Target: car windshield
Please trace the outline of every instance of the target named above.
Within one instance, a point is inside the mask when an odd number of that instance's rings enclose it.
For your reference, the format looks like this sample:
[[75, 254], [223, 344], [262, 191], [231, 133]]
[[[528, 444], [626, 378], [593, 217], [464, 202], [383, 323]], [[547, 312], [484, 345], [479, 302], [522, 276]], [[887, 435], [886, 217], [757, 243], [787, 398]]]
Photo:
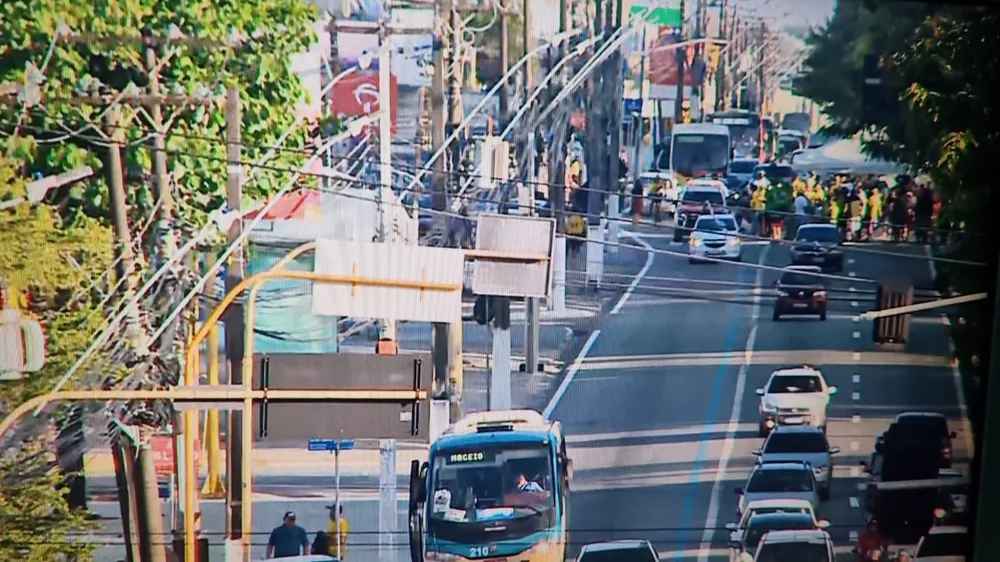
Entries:
[[551, 459], [548, 449], [543, 447], [491, 448], [472, 450], [455, 450], [438, 452], [432, 462], [432, 504], [431, 517], [456, 522], [478, 521], [521, 517], [538, 513], [553, 506]]
[[819, 377], [815, 375], [784, 375], [774, 377], [771, 382], [767, 392], [769, 394], [806, 393], [822, 391], [822, 385]]
[[947, 422], [944, 418], [933, 416], [904, 416], [890, 426], [890, 431], [911, 434], [927, 434], [936, 435], [944, 438], [949, 435], [949, 430]]
[[718, 221], [714, 219], [701, 219], [696, 222], [695, 230], [707, 232], [724, 232], [725, 230], [724, 226]]
[[682, 198], [682, 202], [689, 203], [709, 203], [715, 205], [721, 205], [725, 203], [721, 191], [715, 190], [685, 190]]
[[965, 554], [967, 549], [967, 534], [963, 533], [941, 533], [937, 534], [929, 534], [925, 536], [922, 543], [916, 553], [918, 558], [944, 556], [957, 556]]
[[730, 166], [730, 172], [736, 174], [748, 174], [752, 173], [757, 164], [756, 161], [733, 161]]
[[818, 542], [774, 542], [761, 545], [756, 555], [755, 562], [833, 562], [826, 545]]
[[808, 228], [800, 228], [797, 233], [796, 241], [804, 242], [839, 243], [840, 236], [836, 228], [832, 227], [810, 227]]
[[784, 272], [780, 280], [780, 285], [793, 286], [812, 286], [816, 285], [820, 282], [821, 278], [814, 275], [810, 275], [798, 272]]
[[781, 515], [783, 516], [756, 517], [752, 518], [746, 531], [744, 544], [747, 548], [756, 549], [764, 534], [770, 531], [783, 530], [813, 530], [815, 526], [811, 518], [805, 515], [794, 516], [790, 515]]
[[587, 552], [581, 557], [579, 562], [656, 562], [648, 548], [632, 547], [634, 548], [621, 548], [610, 550], [600, 550]]
[[741, 520], [740, 528], [745, 529], [754, 516], [772, 514], [776, 513], [805, 514], [812, 519], [812, 514], [807, 510], [803, 508], [781, 507], [758, 507], [747, 513]]
[[782, 120], [782, 128], [796, 130], [805, 132], [808, 131], [811, 125], [811, 116], [806, 113], [791, 113], [784, 116]]
[[769, 454], [822, 453], [827, 452], [829, 448], [825, 437], [820, 433], [783, 432], [779, 431], [771, 434], [765, 443], [762, 453]]
[[794, 468], [757, 469], [750, 477], [745, 490], [746, 493], [782, 493], [809, 492], [813, 490], [813, 483], [810, 472], [804, 468], [800, 469]]

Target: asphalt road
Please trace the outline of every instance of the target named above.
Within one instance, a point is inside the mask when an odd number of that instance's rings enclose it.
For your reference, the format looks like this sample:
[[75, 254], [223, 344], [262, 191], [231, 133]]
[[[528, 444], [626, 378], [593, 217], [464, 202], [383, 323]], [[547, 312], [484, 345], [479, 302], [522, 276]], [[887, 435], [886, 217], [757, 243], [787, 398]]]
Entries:
[[[581, 544], [609, 539], [644, 538], [651, 540], [664, 559], [721, 560], [727, 557], [725, 524], [737, 514], [734, 488], [742, 485], [755, 458], [750, 453], [762, 444], [756, 433], [758, 399], [754, 392], [775, 368], [811, 363], [841, 390], [832, 400], [828, 430], [831, 444], [843, 448], [836, 460], [832, 497], [819, 514], [831, 522], [831, 532], [844, 561], [865, 518], [856, 498], [860, 474], [858, 462], [870, 454], [875, 439], [895, 414], [908, 410], [938, 411], [949, 416], [958, 435], [955, 458], [967, 456], [968, 424], [961, 421], [956, 379], [949, 364], [946, 328], [938, 316], [916, 318], [905, 353], [880, 352], [871, 341], [871, 324], [854, 321], [855, 314], [873, 307], [875, 285], [867, 280], [904, 275], [920, 287], [930, 287], [931, 272], [925, 248], [879, 245], [849, 250], [843, 280], [834, 281], [830, 292], [836, 297], [826, 323], [815, 319], [771, 321], [771, 299], [766, 291], [732, 301], [677, 299], [678, 289], [695, 287], [718, 290], [726, 286], [703, 281], [749, 283], [769, 289], [780, 272], [743, 265], [717, 264], [690, 265], [685, 257], [656, 255], [646, 275], [616, 313], [608, 317], [549, 405], [548, 411], [564, 424], [574, 462], [575, 478], [570, 517], [574, 556]], [[779, 268], [789, 263], [787, 246], [762, 244], [744, 247], [744, 262]], [[662, 234], [642, 240], [656, 249], [685, 252]], [[918, 259], [895, 257], [864, 250], [902, 251]]]

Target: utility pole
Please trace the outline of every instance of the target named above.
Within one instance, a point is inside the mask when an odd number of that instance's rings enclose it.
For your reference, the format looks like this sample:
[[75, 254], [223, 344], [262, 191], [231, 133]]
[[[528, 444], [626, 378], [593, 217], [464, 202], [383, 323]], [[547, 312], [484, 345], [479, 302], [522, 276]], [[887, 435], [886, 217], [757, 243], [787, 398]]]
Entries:
[[715, 93], [714, 112], [724, 111], [727, 105], [724, 100], [726, 93], [727, 66], [733, 46], [733, 38], [729, 35], [730, 29], [727, 13], [727, 0], [721, 0], [719, 20], [719, 39], [726, 42], [722, 49], [724, 56], [720, 56], [716, 62], [715, 77]]
[[[641, 147], [644, 134], [644, 122], [641, 112], [636, 118], [637, 123], [635, 127], [636, 132], [634, 142], [634, 155], [632, 167], [634, 178], [638, 178], [641, 171]], [[638, 84], [639, 100], [644, 100], [646, 64], [647, 55], [645, 54], [647, 39], [646, 34], [647, 24], [645, 22], [638, 24], [643, 26], [642, 33], [640, 62]], [[656, 117], [651, 117], [651, 126], [653, 119]]]
[[157, 70], [157, 57], [151, 33], [144, 29], [143, 38], [144, 59], [145, 67], [149, 77], [148, 92], [154, 100], [150, 107], [150, 116], [154, 130], [152, 145], [153, 177], [154, 194], [159, 204], [159, 219], [157, 227], [157, 243], [161, 245], [161, 259], [169, 259], [177, 249], [177, 241], [173, 223], [173, 197], [168, 174], [165, 135], [163, 124], [162, 106], [158, 100], [161, 93], [159, 74]]
[[[242, 538], [244, 511], [245, 507], [242, 502], [243, 476], [241, 471], [243, 434], [251, 429], [244, 426], [242, 412], [237, 410], [229, 413], [227, 437], [227, 482], [226, 491], [229, 509], [227, 516], [227, 535], [233, 543], [238, 543]], [[242, 165], [242, 107], [238, 88], [231, 87], [227, 90], [226, 103], [227, 182], [227, 205], [239, 217], [243, 199]], [[243, 377], [245, 314], [244, 305], [238, 299], [226, 311], [225, 318], [227, 371], [230, 385], [244, 385]], [[234, 289], [246, 276], [245, 247], [238, 247], [231, 255], [226, 270], [225, 288], [227, 293]], [[242, 218], [236, 218], [228, 233], [228, 243], [232, 244], [242, 235], [243, 227]], [[185, 413], [188, 432], [196, 429], [197, 412], [189, 411]]]
[[[539, 362], [540, 330], [540, 299], [528, 296], [525, 300], [526, 315], [525, 336], [525, 373], [534, 374], [538, 372]], [[535, 213], [536, 170], [535, 165], [535, 136], [533, 131], [528, 131], [526, 147], [528, 172], [520, 174], [530, 193], [529, 200], [533, 203], [529, 213], [534, 217]], [[522, 41], [525, 55], [535, 49], [533, 27], [532, 0], [522, 0]], [[534, 67], [534, 61], [528, 61], [524, 67], [524, 95], [523, 99], [527, 100], [533, 87], [534, 79], [533, 73]]]
[[[108, 130], [107, 136], [111, 139], [108, 155], [107, 167], [111, 216], [116, 239], [117, 253], [116, 258], [117, 262], [116, 273], [119, 280], [124, 280], [125, 293], [124, 298], [130, 298], [136, 291], [135, 268], [135, 254], [128, 220], [127, 203], [124, 181], [124, 167], [122, 156], [125, 132], [122, 122], [121, 108], [116, 104], [108, 109], [105, 119]], [[131, 314], [133, 322], [138, 322], [138, 318]]]
[[[464, 110], [464, 103], [461, 86], [461, 72], [459, 62], [461, 30], [461, 18], [454, 0], [447, 0], [449, 15], [449, 25], [452, 34], [449, 39], [450, 53], [448, 64], [451, 69], [448, 78], [449, 121], [450, 129], [449, 134], [459, 129], [463, 120]], [[458, 182], [462, 154], [465, 140], [460, 134], [451, 152], [451, 177], [454, 181]]]
[[[694, 57], [691, 70], [692, 82], [692, 92], [689, 112], [691, 119], [696, 121], [700, 119], [702, 112], [704, 67], [704, 55], [706, 48], [702, 43], [696, 43], [694, 47]], [[705, 14], [705, 7], [704, 0], [696, 0], [695, 23], [695, 28], [694, 37], [697, 39], [703, 39], [705, 32], [705, 24], [704, 20]]]
[[[387, 205], [386, 198], [394, 202], [396, 197], [392, 187], [392, 172], [391, 149], [392, 130], [391, 111], [393, 101], [391, 87], [391, 37], [389, 27], [389, 17], [385, 16], [380, 27], [379, 74], [379, 161], [380, 179], [377, 194], [379, 217], [378, 240], [383, 243], [395, 240], [395, 221], [388, 221]], [[381, 323], [380, 339], [397, 340], [396, 324], [394, 320], [383, 319]]]
[[141, 548], [141, 539], [139, 517], [137, 506], [136, 487], [132, 483], [136, 471], [134, 450], [128, 437], [117, 431], [112, 443], [112, 452], [115, 469], [116, 484], [126, 550], [126, 562], [138, 562], [142, 561]]
[[[674, 124], [681, 123], [683, 119], [684, 86], [685, 78], [685, 68], [687, 60], [686, 53], [686, 47], [680, 47], [675, 50], [675, 58], [677, 66], [677, 77], [678, 81], [676, 95], [674, 113]], [[684, 41], [685, 37], [686, 0], [680, 0], [680, 12], [681, 20], [678, 32], [678, 42]]]
[[155, 466], [154, 454], [148, 442], [138, 443], [138, 457], [135, 463], [135, 468], [138, 476], [136, 480], [142, 484], [142, 489], [136, 490], [137, 500], [137, 509], [139, 517], [139, 531], [142, 538], [141, 545], [142, 562], [167, 562], [167, 555], [169, 546], [164, 529]]
[[509, 36], [510, 16], [506, 9], [500, 9], [500, 72], [503, 85], [500, 90], [499, 111], [499, 129], [502, 130], [506, 125], [509, 117], [510, 105], [510, 91], [509, 84], [506, 78], [507, 73], [510, 67], [510, 40]]
[[[548, 309], [560, 313], [565, 311], [566, 247], [565, 228], [566, 224], [565, 213], [566, 204], [564, 179], [565, 173], [565, 153], [566, 135], [565, 122], [561, 123], [553, 123], [552, 129], [557, 135], [552, 141], [552, 147], [548, 155], [548, 179], [549, 193], [553, 207], [553, 213], [556, 220], [556, 231], [554, 253], [552, 298], [548, 300]], [[569, 0], [560, 0], [559, 25], [560, 33], [565, 33], [568, 29], [570, 18]], [[566, 88], [568, 77], [567, 65], [562, 65], [558, 81], [558, 89]], [[569, 55], [569, 42], [564, 37], [559, 44], [559, 59], [562, 60]]]
[[[525, 54], [532, 52], [535, 48], [535, 35], [533, 32], [533, 4], [531, 0], [523, 0], [522, 5], [522, 42]], [[526, 63], [524, 67], [524, 100], [529, 96], [534, 84], [534, 77], [535, 61], [533, 60]]]
[[758, 58], [758, 96], [757, 94], [758, 111], [763, 115], [765, 108], [765, 102], [764, 98], [766, 91], [766, 86], [765, 77], [766, 73], [765, 62], [765, 51], [764, 47], [766, 39], [766, 27], [763, 21], [760, 24], [757, 46]]

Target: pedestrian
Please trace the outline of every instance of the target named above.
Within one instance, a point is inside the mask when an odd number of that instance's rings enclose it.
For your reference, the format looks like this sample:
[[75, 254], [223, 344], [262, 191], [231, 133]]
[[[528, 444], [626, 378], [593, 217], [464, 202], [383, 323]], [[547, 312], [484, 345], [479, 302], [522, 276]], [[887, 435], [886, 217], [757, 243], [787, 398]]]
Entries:
[[858, 558], [860, 562], [866, 562], [871, 560], [885, 549], [885, 542], [881, 535], [878, 523], [872, 518], [868, 523], [866, 530], [859, 538], [858, 545]]
[[[327, 527], [327, 534], [330, 538], [328, 554], [344, 561], [346, 554], [347, 539], [350, 531], [350, 525], [344, 513], [344, 504], [339, 504], [339, 531], [338, 528], [337, 506], [333, 505], [328, 506], [330, 522]], [[332, 537], [338, 537], [338, 542], [334, 543]]]
[[631, 200], [632, 223], [634, 227], [637, 227], [642, 216], [643, 212], [643, 186], [641, 180], [637, 179], [633, 182], [633, 186], [631, 192], [632, 199]]
[[266, 558], [285, 558], [310, 554], [310, 543], [305, 530], [296, 524], [296, 513], [289, 511], [284, 514], [283, 523], [272, 530], [268, 541]]

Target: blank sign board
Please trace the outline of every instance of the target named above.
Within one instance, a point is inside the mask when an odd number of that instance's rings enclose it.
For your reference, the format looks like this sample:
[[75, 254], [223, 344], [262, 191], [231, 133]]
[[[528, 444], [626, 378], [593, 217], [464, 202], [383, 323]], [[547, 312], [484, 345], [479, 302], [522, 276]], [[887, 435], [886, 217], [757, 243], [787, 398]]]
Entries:
[[464, 278], [464, 252], [456, 249], [424, 247], [411, 245], [318, 239], [315, 257], [315, 273], [359, 279], [389, 281], [405, 284], [434, 284], [454, 286], [457, 290], [445, 291], [415, 288], [369, 286], [347, 283], [313, 283], [313, 313], [318, 315], [428, 322], [460, 322], [462, 313], [461, 290]]
[[505, 215], [482, 214], [478, 217], [476, 235], [476, 249], [488, 251], [525, 255], [538, 255], [549, 256], [547, 260], [527, 263], [522, 261], [477, 258], [474, 264], [472, 288], [474, 294], [515, 297], [546, 297], [549, 293], [555, 230], [555, 221], [551, 219]]

